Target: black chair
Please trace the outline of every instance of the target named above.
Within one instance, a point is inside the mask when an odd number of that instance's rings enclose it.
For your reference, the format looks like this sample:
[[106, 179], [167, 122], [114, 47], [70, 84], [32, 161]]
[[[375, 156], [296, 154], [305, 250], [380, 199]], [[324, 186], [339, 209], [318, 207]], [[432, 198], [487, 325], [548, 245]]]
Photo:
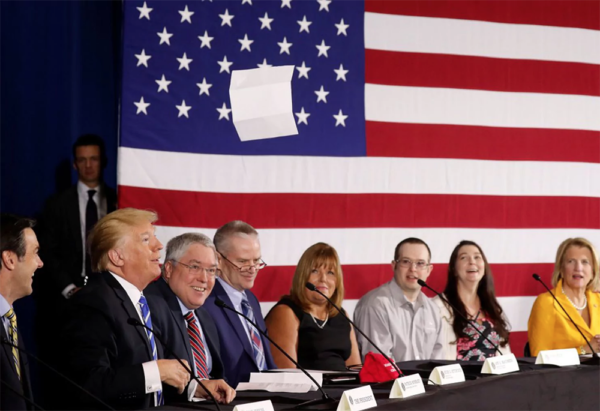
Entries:
[[524, 348], [524, 357], [531, 357], [530, 346], [529, 347], [529, 342], [527, 341]]

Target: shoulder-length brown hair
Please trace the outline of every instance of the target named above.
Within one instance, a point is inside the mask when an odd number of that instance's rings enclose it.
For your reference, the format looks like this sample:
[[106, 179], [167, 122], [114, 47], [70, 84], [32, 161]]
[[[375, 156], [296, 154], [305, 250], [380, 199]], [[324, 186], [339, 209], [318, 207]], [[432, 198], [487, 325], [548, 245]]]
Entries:
[[461, 316], [454, 308], [448, 307], [453, 314], [453, 329], [457, 338], [466, 337], [464, 330], [468, 323], [463, 317], [468, 317], [465, 306], [458, 294], [458, 276], [456, 272], [456, 264], [460, 248], [464, 246], [474, 246], [479, 250], [484, 262], [484, 274], [479, 283], [477, 289], [477, 294], [480, 300], [481, 310], [492, 323], [501, 340], [501, 346], [505, 346], [509, 340], [509, 326], [504, 318], [503, 311], [496, 298], [492, 272], [486, 257], [480, 246], [473, 241], [463, 240], [456, 246], [451, 255], [448, 270], [447, 282], [444, 293], [449, 302], [463, 315]]
[[[325, 243], [320, 242], [313, 245], [306, 250], [302, 255], [297, 265], [294, 275], [290, 292], [290, 296], [291, 300], [300, 306], [304, 311], [308, 311], [311, 304], [306, 297], [305, 293], [306, 285], [313, 269], [323, 267], [334, 272], [336, 279], [336, 289], [334, 293], [330, 298], [339, 308], [342, 304], [344, 293], [343, 275], [337, 251], [331, 246]], [[331, 304], [328, 309], [330, 318], [335, 316], [339, 313]]]
[[561, 272], [567, 250], [572, 246], [588, 248], [592, 256], [592, 260], [591, 262], [593, 271], [591, 280], [586, 287], [588, 289], [596, 289], [600, 282], [599, 273], [599, 260], [597, 251], [591, 242], [584, 238], [579, 237], [575, 238], [569, 238], [561, 243], [557, 251], [554, 268], [552, 279], [551, 282], [555, 288], [559, 280], [564, 278]]

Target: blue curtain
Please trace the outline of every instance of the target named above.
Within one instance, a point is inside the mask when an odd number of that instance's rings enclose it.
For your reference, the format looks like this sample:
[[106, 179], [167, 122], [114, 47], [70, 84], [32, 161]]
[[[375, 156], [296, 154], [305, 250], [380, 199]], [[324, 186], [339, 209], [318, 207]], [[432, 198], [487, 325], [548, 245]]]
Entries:
[[[80, 134], [96, 133], [105, 139], [109, 162], [104, 175], [107, 183], [115, 188], [120, 77], [122, 5], [120, 1], [0, 1], [0, 116], [0, 211], [35, 217], [41, 210], [47, 197], [56, 191], [64, 189], [76, 181], [76, 175], [72, 167], [71, 146]], [[32, 327], [34, 307], [32, 297], [25, 297], [15, 304], [24, 341], [29, 349], [35, 350]], [[34, 390], [39, 395], [36, 364], [32, 363]]]

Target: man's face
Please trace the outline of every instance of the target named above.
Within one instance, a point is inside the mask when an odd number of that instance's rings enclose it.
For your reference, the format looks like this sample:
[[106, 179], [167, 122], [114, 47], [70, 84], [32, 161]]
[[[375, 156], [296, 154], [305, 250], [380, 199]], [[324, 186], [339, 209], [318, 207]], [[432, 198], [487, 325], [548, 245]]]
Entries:
[[99, 184], [101, 172], [101, 155], [99, 146], [91, 145], [87, 146], [80, 146], [76, 148], [75, 154], [74, 167], [78, 174], [80, 180], [85, 184], [91, 187], [94, 187]]
[[400, 247], [397, 260], [392, 262], [392, 267], [394, 271], [394, 278], [403, 291], [408, 292], [419, 291], [421, 288], [416, 281], [419, 279], [426, 281], [430, 274], [433, 267], [429, 263], [430, 256], [425, 245], [421, 244], [414, 244], [406, 243]]
[[160, 275], [160, 251], [163, 247], [161, 243], [155, 235], [155, 228], [149, 221], [130, 228], [128, 233], [124, 239], [124, 243], [120, 250], [122, 262], [122, 269], [126, 279], [136, 285], [142, 285], [141, 290]]
[[15, 269], [13, 272], [14, 286], [14, 294], [17, 299], [32, 294], [32, 285], [34, 273], [37, 269], [42, 267], [43, 263], [38, 254], [39, 248], [39, 244], [36, 236], [34, 232], [31, 228], [26, 228], [23, 232], [26, 248], [25, 255], [16, 261]]
[[[261, 262], [261, 251], [259, 239], [256, 235], [241, 236], [233, 235], [228, 240], [226, 244], [227, 248], [221, 251], [221, 255], [225, 257], [228, 261], [222, 258], [220, 262], [220, 267], [222, 271], [222, 278], [229, 284], [236, 289], [240, 291], [248, 290], [252, 288], [258, 273], [255, 267]], [[250, 269], [241, 271], [232, 265], [239, 267], [243, 267], [254, 266]]]
[[208, 274], [205, 269], [217, 270], [217, 262], [214, 250], [199, 243], [193, 243], [180, 258], [177, 262], [169, 261], [165, 262], [165, 278], [171, 289], [179, 298], [186, 307], [194, 310], [202, 306], [214, 287], [215, 277]]

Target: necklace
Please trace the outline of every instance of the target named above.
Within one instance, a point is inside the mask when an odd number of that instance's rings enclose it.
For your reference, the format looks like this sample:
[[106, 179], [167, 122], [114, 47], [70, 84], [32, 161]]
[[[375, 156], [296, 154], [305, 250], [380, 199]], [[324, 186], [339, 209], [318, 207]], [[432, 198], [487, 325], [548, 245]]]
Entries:
[[315, 324], [321, 329], [323, 329], [325, 326], [328, 320], [329, 316], [328, 313], [325, 319], [321, 325], [317, 322], [317, 320], [313, 315], [312, 313], [309, 313]]
[[572, 301], [570, 299], [566, 294], [564, 290], [564, 288], [560, 289], [567, 299], [573, 306], [575, 308], [580, 311], [584, 310], [587, 306], [588, 303], [587, 298], [584, 293], [584, 302], [582, 306], [578, 306]]

